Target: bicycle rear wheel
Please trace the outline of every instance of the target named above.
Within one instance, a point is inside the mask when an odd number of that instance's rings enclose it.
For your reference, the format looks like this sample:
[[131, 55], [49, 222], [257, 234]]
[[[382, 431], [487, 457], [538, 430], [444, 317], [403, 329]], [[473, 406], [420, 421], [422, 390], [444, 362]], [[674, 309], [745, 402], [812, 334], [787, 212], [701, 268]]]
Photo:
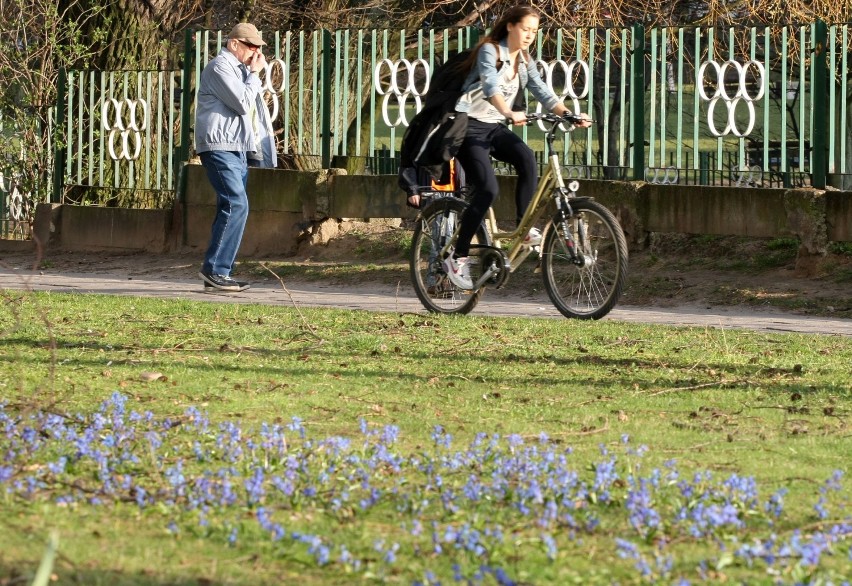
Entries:
[[[627, 275], [628, 255], [626, 240], [620, 225], [610, 211], [597, 202], [589, 200], [578, 200], [570, 202], [574, 214], [563, 219], [562, 215], [557, 213], [543, 243], [542, 256], [542, 271], [545, 289], [557, 309], [566, 317], [581, 319], [599, 319], [609, 313], [620, 298]], [[570, 246], [575, 248], [577, 260], [570, 254]]]
[[[467, 314], [476, 306], [483, 290], [467, 291], [459, 289], [453, 285], [447, 277], [442, 265], [443, 259], [441, 252], [452, 238], [467, 204], [462, 200], [450, 196], [432, 202], [421, 212], [414, 230], [410, 260], [410, 267], [412, 282], [416, 293], [421, 302], [428, 311], [438, 313], [448, 313]], [[477, 252], [476, 244], [488, 244], [489, 239], [484, 227], [480, 226], [472, 242], [471, 255], [471, 276], [475, 283], [480, 275], [480, 264], [475, 256]]]

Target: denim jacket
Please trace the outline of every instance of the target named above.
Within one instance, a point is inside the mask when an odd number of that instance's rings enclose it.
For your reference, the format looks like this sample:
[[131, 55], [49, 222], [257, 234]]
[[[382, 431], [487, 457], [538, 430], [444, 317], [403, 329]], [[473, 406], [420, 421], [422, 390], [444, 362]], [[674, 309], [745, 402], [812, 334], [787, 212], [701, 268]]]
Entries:
[[[471, 102], [465, 99], [469, 92], [481, 88], [483, 96], [487, 99], [499, 93], [498, 63], [498, 47], [488, 41], [479, 48], [476, 63], [463, 84], [462, 89], [465, 93], [456, 105], [456, 111], [463, 112], [469, 111]], [[547, 111], [551, 111], [560, 101], [542, 79], [536, 66], [536, 62], [532, 57], [528, 58], [522, 51], [520, 55], [521, 61], [518, 71], [521, 91], [526, 87]], [[507, 67], [511, 65], [507, 41], [505, 39], [499, 42], [499, 59], [502, 63], [502, 67]]]
[[195, 128], [195, 152], [218, 151], [256, 152], [255, 135], [251, 119], [252, 105], [258, 114], [258, 129], [263, 158], [262, 167], [275, 167], [277, 163], [276, 146], [268, 111], [262, 97], [262, 84], [258, 76], [252, 72], [224, 47], [219, 55], [209, 62], [202, 71], [197, 97]]

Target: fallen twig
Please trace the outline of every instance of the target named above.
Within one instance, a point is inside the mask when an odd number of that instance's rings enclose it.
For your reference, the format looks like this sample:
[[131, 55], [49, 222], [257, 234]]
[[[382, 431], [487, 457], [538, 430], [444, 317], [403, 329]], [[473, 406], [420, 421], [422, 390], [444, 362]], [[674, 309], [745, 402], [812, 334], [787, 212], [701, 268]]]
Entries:
[[654, 396], [672, 392], [697, 390], [710, 387], [734, 384], [741, 384], [748, 381], [731, 380], [723, 379], [723, 380], [682, 387], [678, 387], [660, 390], [649, 394], [648, 396]]
[[291, 293], [288, 289], [283, 280], [276, 272], [271, 269], [264, 263], [260, 262], [260, 266], [274, 276], [280, 284], [282, 288], [289, 298], [294, 308], [297, 311], [305, 326], [313, 337], [320, 341], [324, 341], [321, 337], [317, 335], [314, 328], [305, 317]]

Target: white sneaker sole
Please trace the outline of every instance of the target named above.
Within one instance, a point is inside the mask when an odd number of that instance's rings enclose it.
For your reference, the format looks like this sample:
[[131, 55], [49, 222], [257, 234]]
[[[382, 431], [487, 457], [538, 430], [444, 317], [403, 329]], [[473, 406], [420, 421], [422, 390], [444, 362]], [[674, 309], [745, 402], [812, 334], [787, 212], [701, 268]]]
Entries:
[[449, 260], [444, 260], [443, 266], [447, 276], [451, 283], [457, 287], [464, 290], [468, 290], [468, 291], [473, 289], [473, 284], [472, 280], [467, 282], [463, 281], [460, 277], [453, 273], [451, 265]]

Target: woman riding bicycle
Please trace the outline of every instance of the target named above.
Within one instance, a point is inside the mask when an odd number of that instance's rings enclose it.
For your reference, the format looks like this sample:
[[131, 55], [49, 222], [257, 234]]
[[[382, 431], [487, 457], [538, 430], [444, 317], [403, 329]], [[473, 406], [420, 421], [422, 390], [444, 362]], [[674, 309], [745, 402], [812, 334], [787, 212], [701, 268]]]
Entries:
[[[498, 195], [498, 184], [490, 158], [512, 164], [518, 177], [515, 195], [518, 221], [522, 217], [538, 184], [537, 166], [533, 152], [521, 139], [505, 125], [506, 120], [518, 126], [526, 123], [525, 111], [513, 111], [513, 105], [522, 98], [524, 88], [528, 88], [543, 107], [560, 116], [569, 112], [554, 93], [543, 81], [529, 52], [530, 45], [536, 40], [540, 18], [539, 12], [528, 6], [517, 6], [510, 9], [497, 21], [492, 30], [477, 46], [471, 56], [470, 71], [462, 88], [463, 94], [456, 104], [456, 111], [468, 113], [468, 125], [464, 140], [456, 156], [466, 174], [466, 181], [473, 187], [471, 200], [461, 219], [459, 233], [454, 252], [445, 259], [444, 268], [452, 284], [463, 289], [473, 289], [468, 256], [473, 236]], [[527, 236], [527, 244], [538, 245], [542, 236], [534, 228]], [[592, 123], [586, 115], [576, 126], [587, 127]]]

